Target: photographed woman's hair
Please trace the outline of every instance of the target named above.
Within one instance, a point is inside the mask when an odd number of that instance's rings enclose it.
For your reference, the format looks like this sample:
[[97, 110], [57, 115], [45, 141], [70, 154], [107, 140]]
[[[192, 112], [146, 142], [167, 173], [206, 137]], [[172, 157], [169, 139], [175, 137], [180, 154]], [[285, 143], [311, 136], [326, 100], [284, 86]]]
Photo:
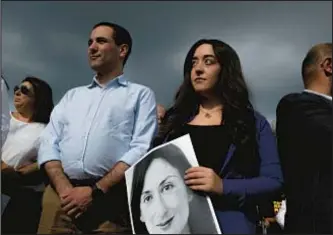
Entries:
[[254, 111], [253, 107], [249, 99], [249, 93], [242, 70], [240, 60], [235, 50], [226, 43], [219, 40], [211, 39], [203, 39], [196, 42], [190, 49], [185, 59], [183, 76], [184, 76], [183, 82], [179, 88], [175, 96], [174, 103], [167, 111], [161, 123], [158, 135], [154, 141], [154, 146], [162, 143], [169, 135], [180, 129], [183, 125], [191, 120], [199, 111], [199, 106], [203, 98], [194, 89], [191, 80], [192, 61], [195, 51], [200, 45], [207, 44], [211, 45], [217, 60], [221, 67], [221, 71], [218, 80], [213, 89], [216, 97], [218, 97], [223, 107], [223, 119], [220, 125], [225, 125], [232, 142], [237, 147], [238, 157], [232, 159], [237, 164], [234, 164], [239, 172], [250, 177], [257, 174], [259, 170], [258, 146], [256, 140], [256, 129]]
[[37, 122], [46, 124], [49, 122], [50, 116], [54, 106], [52, 94], [52, 90], [48, 83], [36, 77], [30, 76], [29, 76], [24, 79], [23, 79], [21, 83], [25, 82], [29, 82], [32, 85], [34, 93], [34, 102], [32, 120], [30, 121]]
[[140, 203], [141, 195], [143, 190], [145, 177], [147, 171], [153, 160], [158, 159], [163, 159], [169, 163], [172, 166], [177, 169], [180, 175], [183, 176], [186, 170], [192, 166], [188, 161], [186, 157], [180, 148], [173, 144], [169, 144], [152, 152], [144, 159], [135, 166], [133, 177], [132, 186], [131, 207], [133, 222], [135, 233], [148, 233], [145, 225], [140, 219], [141, 214], [140, 207]]

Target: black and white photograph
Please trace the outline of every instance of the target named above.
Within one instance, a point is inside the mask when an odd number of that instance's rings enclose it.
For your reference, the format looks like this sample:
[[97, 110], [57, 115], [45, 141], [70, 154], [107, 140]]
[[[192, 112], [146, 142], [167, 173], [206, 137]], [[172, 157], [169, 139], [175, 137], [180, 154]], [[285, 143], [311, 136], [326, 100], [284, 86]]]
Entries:
[[174, 140], [159, 146], [150, 151], [125, 172], [128, 197], [132, 228], [134, 234], [204, 234], [222, 234], [220, 230], [210, 198], [206, 195], [195, 192], [188, 187], [184, 181], [184, 175], [186, 170], [193, 166], [198, 166], [198, 164], [189, 134], [185, 135]]

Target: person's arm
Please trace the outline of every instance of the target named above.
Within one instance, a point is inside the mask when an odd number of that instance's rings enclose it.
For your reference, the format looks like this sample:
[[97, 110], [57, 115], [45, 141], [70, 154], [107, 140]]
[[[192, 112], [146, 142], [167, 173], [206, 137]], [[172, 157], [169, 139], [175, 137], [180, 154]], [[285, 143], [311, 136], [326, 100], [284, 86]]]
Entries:
[[22, 175], [26, 175], [30, 174], [39, 170], [39, 167], [37, 162], [32, 163], [27, 165], [25, 165], [17, 169], [16, 171]]
[[62, 135], [63, 128], [64, 126], [63, 115], [66, 110], [66, 104], [68, 101], [69, 93], [67, 93], [62, 99], [59, 103], [54, 109], [51, 114], [50, 121], [49, 123], [43, 131], [40, 140], [40, 144], [38, 152], [38, 156], [37, 160], [40, 167], [45, 170], [52, 184], [55, 188], [59, 196], [63, 196], [67, 194], [68, 189], [72, 188], [72, 186], [64, 173], [62, 166], [60, 157], [59, 142]]
[[248, 196], [255, 196], [267, 193], [274, 193], [279, 191], [282, 187], [283, 179], [277, 150], [276, 141], [269, 124], [266, 119], [262, 118], [260, 122], [260, 129], [258, 141], [259, 153], [261, 161], [260, 168], [260, 172], [258, 177], [247, 179], [223, 179], [223, 195], [238, 196], [241, 200]]
[[[18, 164], [20, 165], [14, 169], [20, 174], [23, 175], [29, 175], [33, 173], [37, 172], [40, 170], [39, 167], [37, 160], [37, 154], [36, 156], [30, 159], [30, 163], [28, 164], [22, 165]], [[38, 154], [38, 151], [40, 147], [40, 137], [38, 137], [34, 143], [34, 148]]]
[[69, 192], [73, 187], [64, 173], [61, 162], [57, 160], [53, 160], [46, 163], [45, 162], [44, 168], [47, 174], [55, 188], [56, 191], [61, 199], [68, 195]]
[[138, 103], [136, 108], [134, 129], [132, 139], [130, 145], [130, 149], [120, 160], [97, 184], [102, 191], [107, 192], [111, 187], [119, 182], [124, 178], [124, 174], [127, 169], [141, 157], [146, 153], [150, 146], [152, 139], [157, 131], [157, 116], [155, 96], [153, 92], [149, 89], [144, 90]]
[[15, 172], [15, 169], [12, 167], [6, 164], [5, 162], [1, 161], [1, 172], [4, 173], [11, 172]]
[[121, 162], [117, 162], [111, 170], [99, 181], [97, 183], [98, 188], [99, 188], [105, 193], [113, 186], [123, 180], [125, 173], [125, 171], [131, 166], [123, 162], [119, 161]]
[[276, 147], [276, 142], [269, 124], [263, 117], [259, 124], [259, 135], [258, 140], [259, 154], [261, 159], [259, 176], [257, 177], [246, 179], [221, 179], [212, 169], [204, 167], [190, 167], [185, 173], [185, 182], [191, 189], [213, 193], [219, 195], [223, 195], [237, 198], [241, 204], [244, 202], [246, 197], [250, 196], [254, 199], [255, 198], [262, 199], [262, 195], [266, 195], [266, 199], [278, 192], [282, 186], [282, 175]]

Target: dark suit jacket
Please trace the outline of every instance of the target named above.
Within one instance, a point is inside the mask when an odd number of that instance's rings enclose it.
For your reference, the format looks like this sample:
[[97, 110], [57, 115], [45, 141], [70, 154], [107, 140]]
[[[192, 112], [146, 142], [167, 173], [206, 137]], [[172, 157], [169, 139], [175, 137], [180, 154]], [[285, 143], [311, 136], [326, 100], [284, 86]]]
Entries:
[[[238, 173], [234, 168], [231, 160], [234, 158], [234, 154], [236, 151], [236, 146], [233, 144], [230, 145], [225, 161], [220, 172], [223, 179], [223, 192], [224, 208], [214, 209], [223, 234], [255, 234], [256, 229], [256, 225], [258, 221], [258, 215], [254, 198], [261, 197], [259, 198], [266, 197], [280, 191], [283, 181], [275, 138], [268, 122], [263, 116], [255, 112], [257, 135], [257, 141], [259, 149], [260, 165], [259, 176], [252, 178], [245, 178], [245, 176]], [[163, 140], [165, 142], [170, 140], [168, 136]]]
[[285, 192], [287, 200], [287, 211], [285, 221], [285, 233], [332, 233], [331, 222], [332, 216], [331, 211], [332, 159], [332, 101], [321, 96], [305, 92], [298, 94], [290, 94], [282, 98], [277, 107], [277, 122], [276, 131], [279, 151], [285, 182]]

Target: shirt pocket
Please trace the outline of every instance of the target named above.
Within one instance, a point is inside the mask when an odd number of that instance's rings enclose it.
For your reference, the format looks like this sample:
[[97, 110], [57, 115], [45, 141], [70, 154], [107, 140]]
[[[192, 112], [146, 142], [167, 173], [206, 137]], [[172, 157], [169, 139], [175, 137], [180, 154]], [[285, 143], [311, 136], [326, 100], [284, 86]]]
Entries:
[[129, 136], [131, 136], [133, 132], [134, 126], [135, 115], [134, 110], [130, 110], [122, 109], [118, 108], [120, 109], [114, 109], [108, 114], [107, 119], [107, 123], [108, 121], [110, 131], [114, 134], [124, 135]]

